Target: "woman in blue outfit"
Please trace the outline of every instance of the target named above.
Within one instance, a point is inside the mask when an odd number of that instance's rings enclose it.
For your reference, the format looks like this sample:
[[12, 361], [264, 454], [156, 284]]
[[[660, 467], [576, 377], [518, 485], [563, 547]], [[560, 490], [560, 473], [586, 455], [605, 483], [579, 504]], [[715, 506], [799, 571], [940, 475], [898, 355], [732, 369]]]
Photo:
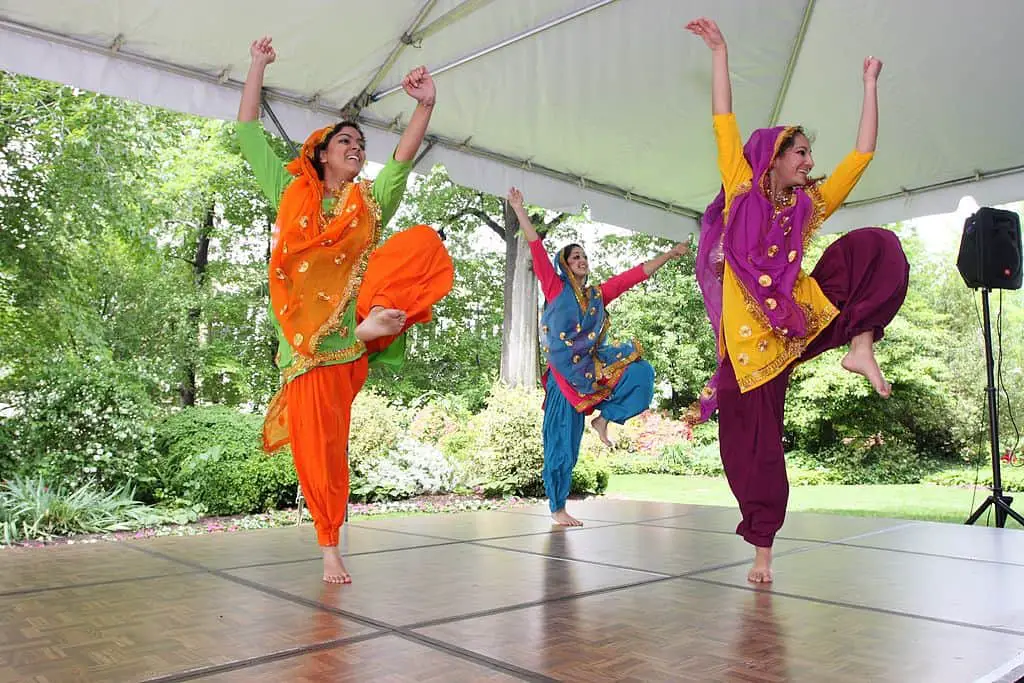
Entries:
[[642, 350], [637, 342], [609, 343], [607, 337], [610, 322], [606, 306], [627, 290], [646, 279], [670, 260], [687, 253], [688, 246], [680, 243], [667, 252], [615, 276], [600, 285], [587, 285], [589, 264], [582, 246], [570, 243], [559, 252], [556, 270], [525, 210], [521, 193], [513, 187], [507, 197], [531, 249], [534, 271], [540, 283], [546, 304], [541, 323], [543, 349], [548, 365], [543, 377], [545, 392], [543, 432], [544, 454], [543, 478], [553, 519], [560, 525], [580, 527], [583, 523], [566, 513], [565, 506], [571, 487], [573, 469], [578, 459], [586, 416], [599, 410], [591, 425], [605, 444], [612, 446], [607, 433], [609, 421], [620, 424], [646, 410], [653, 399], [654, 370], [648, 362], [641, 359]]

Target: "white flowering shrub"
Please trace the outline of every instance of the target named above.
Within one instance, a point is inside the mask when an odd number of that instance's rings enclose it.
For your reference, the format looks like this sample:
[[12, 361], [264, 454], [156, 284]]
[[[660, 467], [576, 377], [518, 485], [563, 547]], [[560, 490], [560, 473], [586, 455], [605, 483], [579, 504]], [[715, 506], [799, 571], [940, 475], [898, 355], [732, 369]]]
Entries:
[[365, 464], [361, 471], [353, 471], [353, 498], [370, 502], [403, 499], [426, 494], [450, 493], [457, 484], [456, 468], [437, 447], [404, 437], [384, 457]]
[[[140, 463], [153, 454], [154, 432], [152, 424], [154, 409], [146, 393], [113, 363], [99, 362], [86, 365], [70, 359], [43, 366], [31, 381], [4, 396], [3, 402], [18, 408], [14, 414], [0, 420], [0, 442], [18, 471], [39, 475], [48, 481], [73, 487], [92, 482], [109, 491], [136, 480]], [[15, 472], [0, 472], [0, 478], [12, 477]]]

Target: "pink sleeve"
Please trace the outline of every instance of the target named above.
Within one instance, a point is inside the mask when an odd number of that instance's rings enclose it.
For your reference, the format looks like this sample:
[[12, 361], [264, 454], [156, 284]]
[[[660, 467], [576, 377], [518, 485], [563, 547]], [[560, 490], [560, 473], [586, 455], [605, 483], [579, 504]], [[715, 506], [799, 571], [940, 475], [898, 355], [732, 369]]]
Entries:
[[555, 271], [550, 258], [544, 247], [541, 238], [528, 243], [531, 251], [533, 263], [533, 270], [539, 282], [546, 301], [550, 302], [560, 294], [563, 287], [562, 282]]
[[647, 279], [648, 277], [641, 264], [612, 277], [600, 286], [602, 297], [606, 305], [637, 284]]

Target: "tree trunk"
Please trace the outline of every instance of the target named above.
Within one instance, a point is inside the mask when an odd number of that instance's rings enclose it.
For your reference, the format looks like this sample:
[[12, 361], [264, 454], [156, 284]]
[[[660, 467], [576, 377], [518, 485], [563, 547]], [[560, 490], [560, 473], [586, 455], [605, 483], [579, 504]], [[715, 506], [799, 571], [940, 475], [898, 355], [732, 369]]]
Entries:
[[523, 237], [518, 234], [518, 222], [515, 215], [506, 202], [503, 201], [506, 251], [504, 295], [504, 315], [502, 335], [501, 381], [510, 386], [535, 386], [539, 381], [538, 362], [538, 284], [532, 269], [532, 260], [528, 245]]
[[[198, 303], [188, 309], [187, 316], [188, 334], [194, 344], [187, 352], [183, 370], [183, 378], [179, 391], [181, 407], [195, 406], [197, 395], [197, 360], [202, 342], [201, 335], [201, 318], [202, 310]], [[193, 291], [197, 301], [201, 298], [207, 272], [209, 249], [214, 217], [214, 208], [212, 204], [208, 209], [205, 220], [196, 237], [192, 269]]]

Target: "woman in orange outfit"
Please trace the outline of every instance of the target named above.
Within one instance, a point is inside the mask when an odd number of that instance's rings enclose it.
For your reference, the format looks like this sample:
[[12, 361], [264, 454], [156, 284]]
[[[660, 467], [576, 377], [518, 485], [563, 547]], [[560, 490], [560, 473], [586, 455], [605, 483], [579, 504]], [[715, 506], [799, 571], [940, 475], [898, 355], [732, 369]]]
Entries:
[[263, 446], [269, 453], [290, 444], [298, 477], [313, 518], [324, 561], [323, 581], [331, 583], [352, 582], [339, 553], [339, 530], [345, 520], [349, 492], [348, 441], [352, 402], [365, 382], [370, 363], [399, 367], [404, 357], [404, 333], [411, 325], [431, 320], [431, 307], [451, 290], [454, 274], [452, 262], [437, 232], [425, 225], [415, 226], [380, 244], [381, 232], [400, 205], [413, 159], [424, 137], [436, 98], [433, 81], [424, 67], [412, 70], [401, 85], [418, 103], [392, 157], [373, 181], [356, 179], [365, 162], [365, 141], [359, 125], [348, 120], [311, 133], [297, 158], [286, 164], [269, 147], [259, 117], [264, 71], [277, 58], [269, 38], [262, 38], [251, 45], [252, 61], [239, 107], [237, 132], [243, 156], [248, 160], [262, 189], [279, 213], [273, 229], [269, 270], [271, 316], [278, 338], [277, 362], [284, 384], [270, 404], [264, 425]]

